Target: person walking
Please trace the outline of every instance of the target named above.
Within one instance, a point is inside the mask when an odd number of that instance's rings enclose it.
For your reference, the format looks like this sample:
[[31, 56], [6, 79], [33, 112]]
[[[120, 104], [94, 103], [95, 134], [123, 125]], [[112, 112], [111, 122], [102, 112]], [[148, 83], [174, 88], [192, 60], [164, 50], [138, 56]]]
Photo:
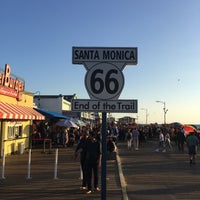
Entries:
[[187, 136], [186, 141], [186, 142], [188, 146], [189, 162], [191, 164], [189, 165], [197, 163], [195, 162], [196, 160], [197, 146], [199, 142], [199, 140], [195, 134], [194, 132], [189, 132], [191, 133]]
[[130, 129], [128, 129], [126, 135], [127, 145], [127, 149], [130, 150], [131, 150], [132, 144], [132, 134]]
[[66, 146], [69, 140], [68, 131], [66, 127], [62, 127], [61, 132], [61, 140], [63, 147], [67, 147]]
[[76, 148], [75, 153], [75, 160], [78, 156], [79, 153], [80, 155], [80, 162], [82, 173], [82, 187], [81, 185], [80, 189], [85, 190], [87, 189], [87, 176], [86, 159], [86, 148], [87, 140], [89, 136], [89, 131], [86, 131], [80, 138], [80, 140]]
[[101, 153], [100, 142], [98, 138], [95, 137], [100, 134], [98, 132], [97, 135], [93, 134], [89, 134], [91, 135], [89, 136], [86, 144], [86, 159], [87, 177], [87, 190], [86, 194], [91, 194], [92, 192], [92, 177], [93, 179], [93, 186], [95, 191], [100, 191], [100, 188], [98, 187], [99, 175], [99, 168], [101, 164]]
[[133, 144], [135, 150], [138, 150], [139, 148], [139, 136], [140, 134], [137, 128], [138, 127], [134, 127], [132, 132]]
[[166, 152], [165, 146], [164, 142], [165, 144], [165, 140], [164, 135], [161, 129], [158, 130], [159, 136], [159, 145], [157, 149], [154, 151], [158, 152], [163, 151], [161, 152]]
[[177, 135], [177, 141], [178, 151], [184, 153], [184, 144], [186, 139], [183, 131], [181, 128], [178, 128]]
[[169, 149], [167, 150], [172, 151], [172, 148], [170, 135], [168, 132], [165, 137], [165, 143], [166, 149]]

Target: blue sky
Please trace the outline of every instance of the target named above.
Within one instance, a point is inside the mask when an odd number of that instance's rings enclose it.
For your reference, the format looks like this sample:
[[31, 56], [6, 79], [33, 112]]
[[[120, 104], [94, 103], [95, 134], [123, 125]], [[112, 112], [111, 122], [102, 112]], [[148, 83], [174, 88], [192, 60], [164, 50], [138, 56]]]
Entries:
[[[0, 23], [1, 27], [0, 36], [0, 66], [2, 69], [7, 62], [11, 67], [12, 73], [25, 79], [26, 84], [25, 89], [32, 92], [40, 91], [40, 95], [51, 94], [77, 94], [78, 98], [85, 99], [89, 99], [84, 82], [86, 71], [83, 65], [76, 65], [72, 64], [72, 46], [116, 47], [138, 47], [138, 65], [134, 66], [126, 66], [123, 72], [125, 79], [125, 84], [119, 99], [138, 99], [138, 113], [130, 114], [131, 117], [138, 117], [138, 123], [145, 123], [145, 111], [140, 108], [148, 109], [148, 122], [155, 123], [153, 122], [163, 123], [163, 105], [160, 103], [156, 103], [156, 100], [165, 101], [168, 111], [166, 116], [168, 124], [175, 121], [183, 123], [200, 123], [200, 26], [200, 0], [170, 0], [166, 1], [158, 0], [70, 0], [0, 0]], [[118, 117], [128, 114], [114, 114]]]

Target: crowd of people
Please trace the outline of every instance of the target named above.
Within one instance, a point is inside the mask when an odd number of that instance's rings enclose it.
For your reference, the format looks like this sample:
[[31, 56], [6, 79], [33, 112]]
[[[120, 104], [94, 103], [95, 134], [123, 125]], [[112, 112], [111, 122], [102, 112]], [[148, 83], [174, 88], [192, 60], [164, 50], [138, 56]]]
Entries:
[[189, 161], [190, 165], [196, 163], [195, 160], [197, 152], [197, 146], [199, 145], [200, 141], [200, 135], [195, 129], [191, 132], [187, 132], [185, 131], [183, 126], [179, 124], [180, 125], [166, 124], [161, 125], [155, 124], [145, 125], [141, 125], [131, 124], [133, 125], [119, 126], [119, 131], [118, 140], [125, 141], [127, 142], [127, 149], [130, 150], [134, 150], [138, 151], [140, 146], [144, 143], [150, 140], [154, 140], [154, 141], [158, 140], [158, 148], [155, 149], [156, 152], [162, 152], [164, 153], [168, 151], [173, 152], [185, 153], [187, 149], [187, 151], [189, 155]]
[[[195, 164], [195, 156], [197, 152], [197, 146], [199, 143], [199, 135], [196, 133], [186, 134], [182, 126], [173, 126], [169, 124], [160, 125], [156, 124], [145, 125], [129, 124], [123, 124], [111, 123], [107, 125], [107, 132], [105, 133], [107, 136], [107, 152], [108, 158], [114, 151], [115, 153], [118, 142], [127, 142], [127, 150], [133, 150], [138, 151], [142, 146], [146, 142], [150, 140], [158, 141], [158, 146], [154, 151], [161, 152], [174, 151], [182, 153], [186, 152], [185, 151], [186, 144], [188, 148], [189, 160], [189, 164]], [[92, 127], [88, 125], [84, 127], [74, 128], [52, 126], [48, 126], [48, 124], [38, 124], [33, 132], [33, 137], [41, 137], [45, 138], [47, 137], [52, 139], [52, 143], [56, 146], [60, 145], [64, 147], [71, 147], [76, 144], [75, 148], [74, 157], [75, 159], [79, 158], [82, 172], [82, 182], [81, 189], [86, 191], [87, 194], [91, 194], [93, 190], [100, 191], [99, 185], [99, 168], [101, 164], [101, 124], [95, 125]]]

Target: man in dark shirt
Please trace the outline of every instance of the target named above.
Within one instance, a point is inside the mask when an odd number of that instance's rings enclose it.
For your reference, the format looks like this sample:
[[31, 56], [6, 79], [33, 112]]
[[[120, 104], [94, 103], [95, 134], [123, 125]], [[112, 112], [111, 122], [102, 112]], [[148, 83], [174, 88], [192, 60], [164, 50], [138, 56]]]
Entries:
[[99, 169], [101, 162], [101, 155], [100, 142], [98, 138], [97, 140], [97, 135], [100, 133], [96, 133], [98, 134], [96, 135], [91, 134], [88, 139], [87, 141], [86, 148], [86, 159], [87, 177], [87, 181], [88, 189], [87, 194], [93, 193], [92, 192], [92, 173], [94, 177], [93, 178], [94, 190], [99, 191], [100, 191], [99, 186], [98, 188], [99, 174]]
[[178, 128], [178, 131], [176, 137], [177, 135], [177, 143], [179, 152], [185, 153], [184, 152], [184, 144], [186, 140], [184, 133], [181, 128]]
[[76, 148], [75, 153], [75, 158], [77, 157], [80, 152], [80, 162], [83, 176], [81, 189], [86, 190], [87, 186], [87, 177], [86, 160], [86, 148], [87, 140], [89, 136], [89, 131], [86, 131], [81, 137], [79, 142]]

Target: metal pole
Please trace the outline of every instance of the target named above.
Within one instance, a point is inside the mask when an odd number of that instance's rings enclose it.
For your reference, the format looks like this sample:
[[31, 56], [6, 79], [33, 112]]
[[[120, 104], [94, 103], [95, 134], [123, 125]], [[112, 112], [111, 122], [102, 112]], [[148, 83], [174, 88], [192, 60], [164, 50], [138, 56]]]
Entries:
[[5, 169], [5, 152], [3, 148], [2, 152], [3, 150], [2, 154], [3, 152], [2, 165], [2, 174], [1, 179], [5, 179], [4, 173]]
[[107, 131], [105, 130], [107, 130], [106, 126], [107, 122], [106, 124], [106, 118], [107, 114], [106, 112], [102, 112], [102, 157], [101, 174], [101, 198], [102, 200], [106, 200], [106, 150], [107, 152], [106, 145], [106, 139], [107, 133], [106, 135]]
[[146, 108], [142, 108], [140, 109], [145, 111], [146, 123], [147, 125], [148, 117], [148, 109]]
[[167, 103], [163, 102], [164, 106], [163, 111], [164, 109], [164, 124], [166, 124], [166, 114], [168, 110], [167, 108], [166, 110], [166, 104]]
[[46, 140], [44, 138], [43, 145], [43, 153], [45, 153], [46, 149]]
[[166, 124], [166, 118], [165, 107], [164, 110], [164, 124]]
[[30, 173], [31, 165], [31, 149], [29, 149], [28, 156], [29, 154], [28, 161], [28, 168], [27, 179], [31, 179]]
[[166, 103], [163, 101], [155, 101], [158, 103], [162, 103], [164, 107], [163, 106], [164, 116], [164, 124], [166, 124], [166, 114], [168, 110], [167, 108], [166, 110]]
[[56, 148], [55, 153], [55, 159], [54, 172], [54, 179], [58, 179], [57, 175], [57, 171], [58, 159], [58, 148]]

